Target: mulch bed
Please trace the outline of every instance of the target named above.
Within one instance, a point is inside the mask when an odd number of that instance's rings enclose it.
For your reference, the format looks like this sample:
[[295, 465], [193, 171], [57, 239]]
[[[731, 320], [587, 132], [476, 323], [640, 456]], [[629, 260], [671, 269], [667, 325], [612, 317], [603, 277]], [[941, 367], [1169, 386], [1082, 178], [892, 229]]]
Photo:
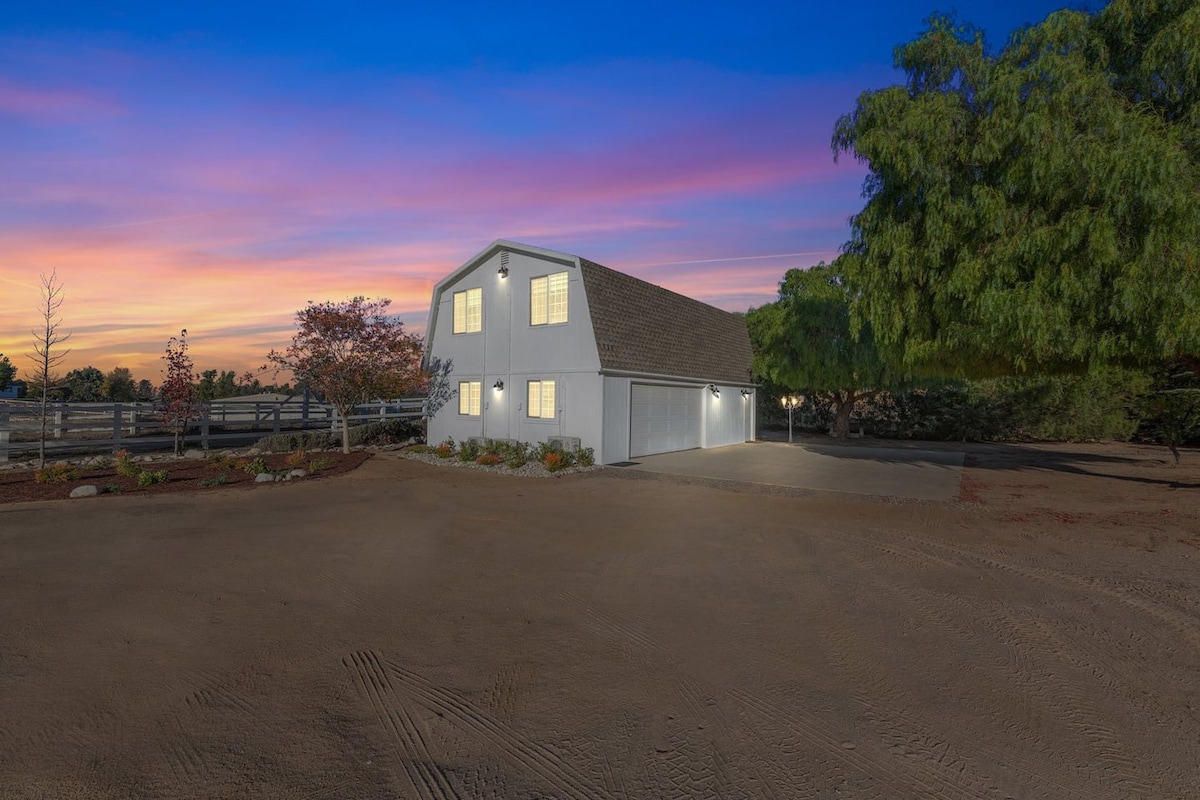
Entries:
[[[233, 488], [243, 489], [263, 485], [255, 482], [255, 475], [227, 464], [221, 468], [204, 459], [156, 460], [149, 462], [138, 462], [138, 466], [147, 471], [165, 470], [168, 474], [167, 482], [143, 486], [139, 485], [137, 478], [120, 475], [114, 466], [101, 468], [75, 467], [78, 476], [62, 483], [37, 483], [34, 469], [0, 470], [0, 504], [32, 501], [68, 499], [72, 490], [78, 486], [93, 485], [100, 490], [98, 497], [114, 495], [152, 495], [183, 492], [217, 492]], [[292, 481], [305, 482], [346, 473], [355, 469], [372, 456], [371, 452], [357, 451], [349, 454], [338, 452], [310, 453], [308, 460], [319, 458], [328, 463], [317, 472]], [[271, 472], [282, 472], [292, 467], [287, 462], [288, 454], [261, 454], [247, 459], [261, 458]], [[222, 473], [226, 481], [220, 485], [202, 486], [202, 482], [211, 481]], [[308, 463], [297, 465], [307, 470]]]

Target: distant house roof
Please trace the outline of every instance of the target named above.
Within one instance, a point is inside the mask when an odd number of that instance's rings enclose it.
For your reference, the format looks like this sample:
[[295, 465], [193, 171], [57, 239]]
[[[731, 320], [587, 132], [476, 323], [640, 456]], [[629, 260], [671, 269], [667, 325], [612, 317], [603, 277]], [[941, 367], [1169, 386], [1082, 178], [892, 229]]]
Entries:
[[602, 370], [685, 377], [742, 384], [751, 384], [751, 347], [745, 318], [579, 257]]

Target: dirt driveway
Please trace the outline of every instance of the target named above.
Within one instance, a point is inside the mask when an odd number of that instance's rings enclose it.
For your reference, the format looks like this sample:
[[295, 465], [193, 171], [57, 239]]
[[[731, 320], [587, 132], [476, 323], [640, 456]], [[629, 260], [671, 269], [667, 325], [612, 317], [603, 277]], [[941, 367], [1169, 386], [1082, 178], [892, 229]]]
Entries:
[[111, 497], [0, 508], [0, 798], [828, 798], [1196, 798], [1200, 792], [1200, 457], [1173, 469], [1148, 450], [1010, 448], [970, 452], [963, 477], [968, 503], [886, 502], [851, 496], [687, 481], [621, 470], [541, 481], [439, 468], [382, 455], [347, 477], [207, 497]]

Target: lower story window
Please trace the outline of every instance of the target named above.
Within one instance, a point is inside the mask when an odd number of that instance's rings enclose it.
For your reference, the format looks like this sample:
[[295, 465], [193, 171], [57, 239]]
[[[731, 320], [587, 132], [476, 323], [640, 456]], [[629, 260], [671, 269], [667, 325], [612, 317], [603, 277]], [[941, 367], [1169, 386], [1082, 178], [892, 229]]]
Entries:
[[528, 389], [527, 416], [531, 418], [554, 419], [556, 410], [555, 381], [540, 380], [542, 381], [528, 381]]
[[459, 401], [459, 415], [481, 416], [481, 381], [464, 381], [458, 383]]

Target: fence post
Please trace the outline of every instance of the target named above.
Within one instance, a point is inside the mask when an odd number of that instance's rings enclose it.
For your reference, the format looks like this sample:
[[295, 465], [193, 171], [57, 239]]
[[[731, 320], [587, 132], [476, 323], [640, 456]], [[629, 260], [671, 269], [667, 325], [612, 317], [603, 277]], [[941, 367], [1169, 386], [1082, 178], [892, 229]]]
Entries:
[[64, 418], [68, 415], [61, 406], [57, 406], [54, 415], [54, 429], [53, 438], [58, 439], [62, 438], [63, 434], [63, 428]]
[[201, 410], [201, 420], [200, 424], [201, 434], [201, 447], [205, 450], [209, 450], [210, 416], [210, 406], [207, 404], [203, 404]]
[[113, 452], [115, 453], [121, 449], [121, 443], [123, 431], [123, 418], [122, 407], [120, 403], [114, 403], [112, 409], [112, 425]]
[[8, 408], [0, 408], [0, 463], [6, 463], [9, 459], [9, 431], [10, 413]]
[[276, 404], [273, 411], [273, 434], [279, 434], [281, 430], [280, 423], [281, 418], [280, 411], [280, 406]]

